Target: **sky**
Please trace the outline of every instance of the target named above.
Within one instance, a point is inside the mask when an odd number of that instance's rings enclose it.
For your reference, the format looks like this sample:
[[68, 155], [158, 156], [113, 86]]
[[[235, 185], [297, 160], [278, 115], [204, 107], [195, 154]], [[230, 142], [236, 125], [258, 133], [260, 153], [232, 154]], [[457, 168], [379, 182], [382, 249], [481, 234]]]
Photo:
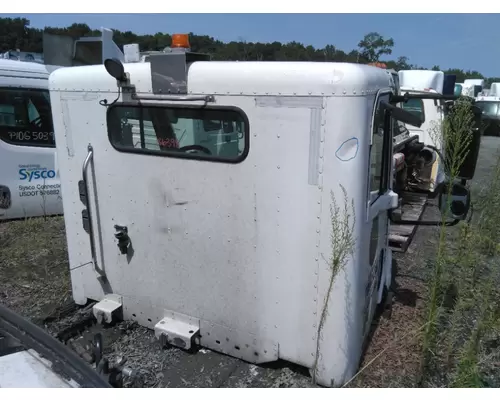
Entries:
[[409, 57], [409, 62], [429, 68], [438, 64], [442, 69], [455, 68], [476, 70], [488, 77], [500, 77], [500, 52], [496, 46], [500, 41], [500, 14], [134, 14], [8, 14], [3, 17], [24, 17], [30, 20], [31, 26], [41, 28], [46, 26], [61, 27], [68, 26], [75, 22], [88, 24], [93, 30], [103, 27], [125, 31], [129, 30], [137, 34], [153, 34], [157, 32], [205, 34], [226, 42], [233, 40], [244, 40], [248, 42], [296, 41], [316, 47], [323, 47], [329, 43], [346, 52], [354, 49], [366, 33], [375, 31], [387, 38], [393, 37], [395, 44], [391, 58], [395, 59], [403, 55]]

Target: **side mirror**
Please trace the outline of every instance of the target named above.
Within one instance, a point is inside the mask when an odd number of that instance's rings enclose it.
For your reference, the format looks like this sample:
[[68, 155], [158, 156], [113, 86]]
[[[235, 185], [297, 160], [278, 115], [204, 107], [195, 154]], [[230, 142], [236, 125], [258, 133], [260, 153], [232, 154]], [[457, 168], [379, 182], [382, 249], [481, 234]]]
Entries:
[[470, 207], [470, 192], [464, 185], [457, 183], [450, 183], [447, 185], [452, 185], [450, 192], [449, 186], [444, 186], [439, 196], [439, 208], [444, 216], [457, 220], [463, 220], [467, 217]]

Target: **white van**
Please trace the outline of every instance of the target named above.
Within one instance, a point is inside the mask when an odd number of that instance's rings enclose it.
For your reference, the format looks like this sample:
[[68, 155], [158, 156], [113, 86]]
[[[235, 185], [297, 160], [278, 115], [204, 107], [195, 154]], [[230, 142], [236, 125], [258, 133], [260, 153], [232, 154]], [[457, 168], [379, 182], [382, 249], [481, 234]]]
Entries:
[[0, 220], [46, 215], [63, 214], [59, 175], [48, 87], [48, 79], [50, 74], [56, 67], [35, 63], [0, 59]]
[[50, 100], [48, 89], [48, 79], [51, 72], [64, 66], [100, 64], [105, 58], [113, 57], [123, 61], [123, 55], [112, 39], [112, 31], [101, 27], [101, 36], [80, 38], [76, 40], [65, 36], [44, 34], [44, 60], [49, 66], [36, 62], [29, 62], [0, 59], [0, 220], [6, 220], [30, 217], [46, 216], [63, 214], [63, 207], [52, 119]]

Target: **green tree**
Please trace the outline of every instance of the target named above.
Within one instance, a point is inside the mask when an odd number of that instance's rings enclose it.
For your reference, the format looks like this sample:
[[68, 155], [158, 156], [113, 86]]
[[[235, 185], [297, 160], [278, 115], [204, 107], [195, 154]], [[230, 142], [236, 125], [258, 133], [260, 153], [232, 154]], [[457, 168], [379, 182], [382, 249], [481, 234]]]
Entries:
[[358, 47], [360, 51], [361, 56], [369, 62], [379, 62], [382, 55], [388, 55], [392, 54], [392, 49], [394, 46], [394, 41], [392, 38], [386, 39], [383, 36], [376, 32], [371, 32], [366, 34], [362, 40], [358, 43]]
[[412, 65], [409, 62], [409, 61], [408, 57], [404, 56], [400, 56], [397, 60], [395, 64], [396, 64], [395, 67], [396, 70], [405, 70], [412, 69]]

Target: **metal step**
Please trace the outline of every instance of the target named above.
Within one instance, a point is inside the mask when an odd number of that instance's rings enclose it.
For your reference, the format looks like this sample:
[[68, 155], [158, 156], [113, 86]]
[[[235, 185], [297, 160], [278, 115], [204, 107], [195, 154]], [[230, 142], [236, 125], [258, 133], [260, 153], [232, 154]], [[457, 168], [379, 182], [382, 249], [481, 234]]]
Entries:
[[[402, 204], [402, 220], [420, 220], [424, 213], [428, 198], [427, 194], [423, 194], [411, 192], [401, 192]], [[417, 230], [417, 225], [403, 225], [391, 224], [389, 230], [389, 246], [393, 251], [400, 252], [405, 252], [409, 246]]]

